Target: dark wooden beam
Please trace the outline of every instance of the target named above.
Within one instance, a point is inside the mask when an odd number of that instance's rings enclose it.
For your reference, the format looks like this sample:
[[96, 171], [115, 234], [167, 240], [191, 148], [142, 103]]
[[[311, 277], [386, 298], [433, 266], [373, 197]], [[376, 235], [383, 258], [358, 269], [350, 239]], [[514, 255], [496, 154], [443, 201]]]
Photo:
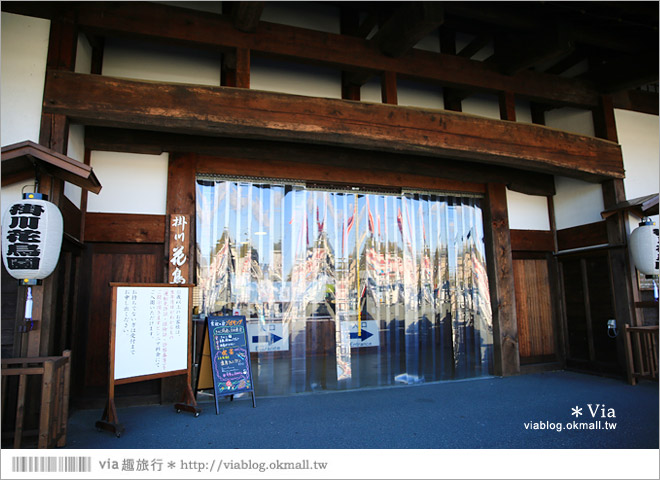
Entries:
[[615, 143], [522, 123], [507, 122], [444, 111], [428, 111], [420, 109], [319, 98], [314, 98], [230, 88], [156, 83], [63, 72], [48, 72], [44, 100], [44, 112], [65, 115], [85, 125], [92, 125], [149, 129], [182, 133], [301, 142], [459, 159], [598, 181], [607, 178], [622, 178], [624, 173], [620, 146]]
[[659, 104], [660, 104], [658, 92], [650, 92], [639, 90], [629, 90], [618, 92], [612, 95], [613, 104], [614, 108], [622, 109], [655, 115], [659, 115]]
[[263, 1], [240, 1], [238, 2], [234, 2], [231, 14], [232, 22], [235, 28], [241, 31], [250, 33], [255, 32], [259, 23], [265, 4]]
[[125, 214], [105, 213], [93, 213], [87, 212], [85, 216], [85, 231], [84, 236], [86, 242], [144, 243], [163, 243], [165, 238], [166, 215]]
[[403, 6], [397, 10], [393, 14], [379, 29], [372, 39], [373, 42], [382, 53], [390, 57], [402, 57], [420, 41], [441, 25], [444, 20], [444, 14], [442, 2], [413, 1], [404, 2]]
[[557, 234], [558, 250], [561, 251], [607, 244], [608, 243], [607, 230], [605, 220], [593, 223], [557, 230]]
[[524, 36], [516, 35], [501, 35], [495, 37], [495, 54], [492, 60], [505, 75], [513, 75], [546, 62], [559, 59], [571, 53], [575, 47], [574, 41], [569, 37], [561, 27], [553, 30], [544, 29]]
[[81, 28], [93, 33], [134, 38], [146, 38], [164, 42], [172, 42], [217, 51], [229, 51], [236, 48], [248, 48], [252, 53], [333, 67], [347, 71], [370, 72], [367, 77], [386, 71], [444, 85], [473, 89], [477, 91], [495, 92], [508, 89], [521, 98], [575, 106], [596, 106], [599, 96], [587, 82], [565, 78], [559, 78], [527, 71], [511, 77], [498, 72], [480, 62], [456, 56], [413, 49], [404, 57], [392, 58], [385, 55], [370, 41], [346, 35], [338, 35], [260, 21], [259, 31], [255, 33], [246, 33], [235, 29], [229, 17], [153, 3], [133, 2], [107, 4], [99, 2], [82, 2], [78, 5], [77, 20]]
[[491, 35], [479, 35], [474, 38], [471, 42], [460, 50], [457, 54], [458, 55], [465, 58], [470, 58], [481, 50], [489, 44], [492, 40]]
[[653, 52], [622, 55], [616, 59], [611, 58], [592, 67], [581, 77], [592, 82], [597, 85], [602, 93], [608, 94], [631, 89], [655, 82], [658, 82], [658, 52], [657, 49]]
[[[646, 46], [637, 38], [615, 35], [605, 29], [582, 22], [569, 21], [564, 18], [560, 17], [560, 13], [552, 13], [544, 8], [540, 1], [537, 6], [528, 2], [523, 10], [518, 2], [446, 2], [445, 9], [448, 24], [454, 17], [475, 20], [499, 29], [505, 28], [525, 32], [537, 32], [542, 30], [552, 23], [562, 22], [566, 31], [576, 42], [617, 51], [633, 53]], [[649, 39], [654, 38], [653, 34], [649, 32]]]
[[[230, 139], [214, 137], [174, 134], [141, 130], [127, 130], [99, 127], [86, 127], [86, 149], [151, 154], [186, 152], [236, 159], [241, 168], [259, 161], [268, 162], [287, 160], [292, 163], [317, 164], [327, 169], [334, 167], [368, 169], [376, 176], [384, 171], [393, 174], [422, 174], [427, 177], [435, 177], [462, 182], [492, 183], [506, 183], [509, 189], [527, 194], [548, 196], [555, 194], [554, 176], [503, 167], [442, 159], [346, 148], [267, 141]], [[268, 177], [278, 176], [271, 172]]]
[[512, 251], [543, 252], [554, 252], [554, 236], [552, 231], [528, 230], [510, 230], [511, 242]]

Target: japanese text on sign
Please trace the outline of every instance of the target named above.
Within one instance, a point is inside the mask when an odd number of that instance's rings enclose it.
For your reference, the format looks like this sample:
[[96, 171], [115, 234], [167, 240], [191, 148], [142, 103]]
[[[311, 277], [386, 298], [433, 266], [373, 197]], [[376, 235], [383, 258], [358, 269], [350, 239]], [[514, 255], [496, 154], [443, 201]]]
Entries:
[[188, 223], [188, 215], [174, 214], [170, 216], [170, 246], [169, 273], [170, 283], [175, 284], [183, 284], [187, 283], [189, 274], [188, 255], [187, 227]]
[[115, 363], [114, 378], [119, 379], [187, 369], [188, 352], [188, 290], [184, 288], [170, 287], [117, 287], [115, 342]]

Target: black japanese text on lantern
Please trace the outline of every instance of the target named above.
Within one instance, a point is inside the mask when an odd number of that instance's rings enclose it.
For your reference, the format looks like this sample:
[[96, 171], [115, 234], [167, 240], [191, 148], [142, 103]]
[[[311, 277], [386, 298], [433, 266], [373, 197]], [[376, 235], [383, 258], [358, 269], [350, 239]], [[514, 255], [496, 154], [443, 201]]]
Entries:
[[39, 248], [41, 240], [41, 232], [39, 229], [41, 216], [44, 211], [43, 206], [30, 203], [16, 204], [10, 208], [10, 222], [6, 240], [7, 240], [7, 249], [6, 256], [8, 268], [13, 270], [22, 269], [39, 269], [40, 257], [41, 252]]

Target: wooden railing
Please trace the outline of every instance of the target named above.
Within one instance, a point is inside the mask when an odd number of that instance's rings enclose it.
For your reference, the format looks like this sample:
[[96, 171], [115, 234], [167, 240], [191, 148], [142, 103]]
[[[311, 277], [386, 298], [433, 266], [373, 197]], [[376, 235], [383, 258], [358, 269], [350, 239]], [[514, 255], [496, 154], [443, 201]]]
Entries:
[[628, 382], [634, 386], [639, 378], [653, 379], [658, 380], [658, 346], [659, 326], [647, 326], [633, 327], [624, 325], [627, 372]]
[[[34, 375], [41, 375], [41, 400], [39, 406], [38, 433], [37, 448], [51, 448], [65, 446], [68, 416], [70, 376], [70, 350], [65, 350], [62, 356], [2, 359], [1, 363], [2, 383], [2, 405], [3, 417], [11, 412], [5, 411], [10, 394], [7, 390], [9, 378], [13, 376], [18, 376], [18, 384], [16, 397], [15, 428], [13, 434], [13, 448], [21, 448], [25, 432], [24, 427], [26, 417], [26, 394], [28, 390], [28, 377]], [[17, 390], [11, 389], [12, 393]]]

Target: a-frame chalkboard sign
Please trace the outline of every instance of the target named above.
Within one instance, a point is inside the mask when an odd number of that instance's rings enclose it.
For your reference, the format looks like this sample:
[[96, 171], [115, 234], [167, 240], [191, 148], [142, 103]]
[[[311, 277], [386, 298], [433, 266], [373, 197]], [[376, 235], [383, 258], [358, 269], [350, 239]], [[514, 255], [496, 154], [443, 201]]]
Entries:
[[201, 412], [197, 405], [190, 383], [191, 377], [192, 354], [190, 349], [192, 330], [192, 285], [117, 283], [111, 283], [112, 293], [109, 344], [109, 377], [108, 400], [101, 420], [96, 422], [96, 429], [114, 432], [119, 438], [125, 429], [119, 422], [115, 406], [114, 390], [116, 385], [124, 384], [186, 374], [186, 383], [182, 397], [182, 402], [175, 404], [176, 411], [191, 411], [196, 418]]
[[219, 398], [240, 393], [251, 393], [254, 408], [256, 406], [247, 332], [245, 316], [209, 316], [207, 320], [207, 329], [210, 347], [216, 410], [217, 415], [219, 411]]

